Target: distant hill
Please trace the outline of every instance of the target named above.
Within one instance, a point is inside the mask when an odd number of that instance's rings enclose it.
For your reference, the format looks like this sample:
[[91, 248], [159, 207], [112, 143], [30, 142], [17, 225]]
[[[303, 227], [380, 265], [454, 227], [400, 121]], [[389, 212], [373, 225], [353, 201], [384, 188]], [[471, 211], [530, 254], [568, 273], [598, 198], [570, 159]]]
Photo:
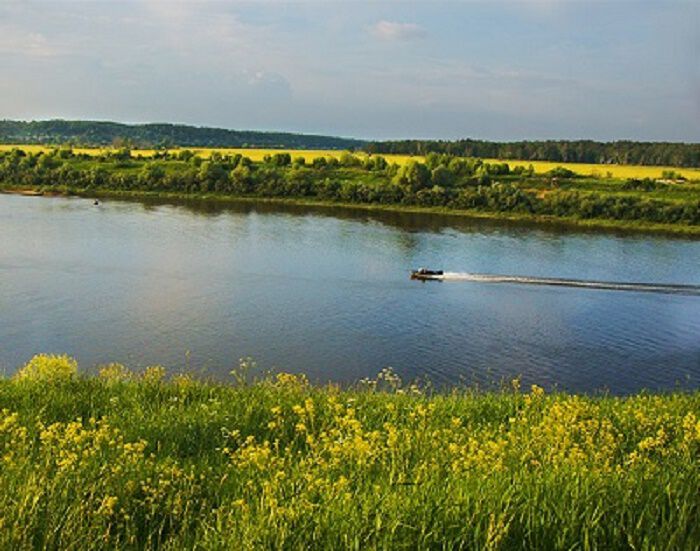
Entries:
[[22, 121], [0, 120], [0, 143], [11, 144], [69, 144], [81, 146], [131, 145], [137, 147], [247, 147], [305, 149], [360, 149], [367, 143], [361, 140], [325, 136], [278, 132], [244, 131], [163, 123], [143, 124], [125, 124], [113, 122], [55, 120], [26, 122]]

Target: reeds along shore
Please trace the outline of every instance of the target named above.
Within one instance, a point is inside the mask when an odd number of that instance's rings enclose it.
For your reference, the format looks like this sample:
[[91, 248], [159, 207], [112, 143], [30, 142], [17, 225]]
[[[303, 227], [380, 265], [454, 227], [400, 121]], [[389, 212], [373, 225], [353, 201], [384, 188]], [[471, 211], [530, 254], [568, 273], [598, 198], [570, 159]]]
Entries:
[[351, 389], [311, 386], [302, 375], [280, 374], [250, 382], [245, 363], [233, 372], [230, 384], [197, 381], [185, 375], [167, 377], [163, 368], [152, 367], [136, 375], [117, 363], [105, 366], [93, 377], [78, 375], [76, 363], [68, 357], [39, 355], [10, 378], [0, 379], [0, 549], [202, 548], [207, 549], [289, 548], [354, 549], [390, 548], [543, 549], [696, 549], [700, 538], [699, 506], [700, 394], [696, 391], [614, 397], [589, 397], [514, 387], [495, 392], [460, 389], [427, 395], [418, 386], [405, 386], [390, 370]]

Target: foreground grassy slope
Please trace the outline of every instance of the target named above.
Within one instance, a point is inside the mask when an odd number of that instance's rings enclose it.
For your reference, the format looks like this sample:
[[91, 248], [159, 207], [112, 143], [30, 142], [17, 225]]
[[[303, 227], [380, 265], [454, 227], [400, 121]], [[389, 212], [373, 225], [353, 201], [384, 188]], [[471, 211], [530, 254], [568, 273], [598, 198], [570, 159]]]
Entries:
[[695, 549], [700, 538], [699, 506], [700, 392], [594, 398], [562, 394], [548, 395], [536, 387], [523, 394], [516, 388], [487, 394], [466, 390], [428, 396], [415, 387], [405, 387], [389, 372], [353, 390], [309, 386], [302, 377], [284, 374], [250, 383], [243, 368], [234, 373], [231, 385], [198, 382], [183, 376], [165, 380], [162, 368], [151, 368], [137, 376], [117, 365], [106, 366], [96, 378], [77, 376], [75, 363], [64, 357], [37, 356], [12, 379], [0, 380], [0, 548], [204, 548], [208, 549], [287, 548], [369, 549], [374, 548], [556, 549]]
[[[601, 178], [660, 178], [664, 172], [672, 171], [689, 180], [700, 180], [700, 169], [665, 166], [654, 166], [574, 163], [539, 161], [490, 159], [486, 158], [484, 163], [498, 163], [507, 162], [512, 168], [519, 167], [527, 168], [532, 165], [536, 173], [541, 174], [548, 172], [558, 167], [564, 167], [580, 175]], [[225, 155], [241, 154], [257, 162], [262, 161], [265, 156], [288, 152], [295, 158], [300, 156], [309, 162], [320, 156], [340, 158], [344, 152], [337, 150], [305, 150], [250, 148], [188, 148], [203, 158], [208, 158], [215, 152]], [[10, 151], [14, 149], [20, 149], [29, 153], [48, 152], [56, 148], [49, 146], [20, 144], [14, 145], [0, 144], [0, 151]], [[425, 157], [395, 154], [381, 154], [390, 163], [395, 163], [402, 166], [411, 161], [424, 162]], [[109, 148], [73, 148], [75, 153], [97, 156], [112, 150]], [[136, 157], [150, 158], [159, 151], [152, 149], [136, 149], [131, 152]], [[363, 158], [367, 156], [364, 152], [354, 152], [356, 156]], [[180, 149], [168, 149], [172, 154]]]

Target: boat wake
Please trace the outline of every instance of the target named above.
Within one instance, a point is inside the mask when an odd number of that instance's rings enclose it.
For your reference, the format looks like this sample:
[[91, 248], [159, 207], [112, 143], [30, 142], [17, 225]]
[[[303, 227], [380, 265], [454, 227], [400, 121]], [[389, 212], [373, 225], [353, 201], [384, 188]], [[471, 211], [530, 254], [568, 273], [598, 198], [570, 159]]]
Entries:
[[669, 294], [700, 295], [700, 285], [623, 282], [618, 282], [587, 280], [522, 276], [472, 273], [466, 272], [444, 272], [443, 276], [433, 276], [433, 278], [445, 281], [467, 281], [485, 283], [499, 283], [553, 286], [606, 290], [660, 293]]

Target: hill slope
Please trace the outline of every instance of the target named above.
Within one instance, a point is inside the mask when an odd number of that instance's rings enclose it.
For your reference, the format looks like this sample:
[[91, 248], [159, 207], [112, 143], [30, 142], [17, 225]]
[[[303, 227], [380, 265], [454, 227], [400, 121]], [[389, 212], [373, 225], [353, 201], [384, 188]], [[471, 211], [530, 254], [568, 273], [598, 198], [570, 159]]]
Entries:
[[141, 124], [126, 124], [102, 121], [78, 121], [56, 120], [27, 122], [23, 121], [2, 120], [0, 124], [0, 143], [21, 144], [33, 143], [46, 144], [59, 144], [68, 143], [87, 146], [99, 146], [128, 143], [135, 146], [147, 147], [158, 146], [223, 147], [255, 147], [309, 149], [351, 149], [363, 147], [365, 142], [359, 140], [325, 136], [277, 132], [243, 131], [165, 123]]

